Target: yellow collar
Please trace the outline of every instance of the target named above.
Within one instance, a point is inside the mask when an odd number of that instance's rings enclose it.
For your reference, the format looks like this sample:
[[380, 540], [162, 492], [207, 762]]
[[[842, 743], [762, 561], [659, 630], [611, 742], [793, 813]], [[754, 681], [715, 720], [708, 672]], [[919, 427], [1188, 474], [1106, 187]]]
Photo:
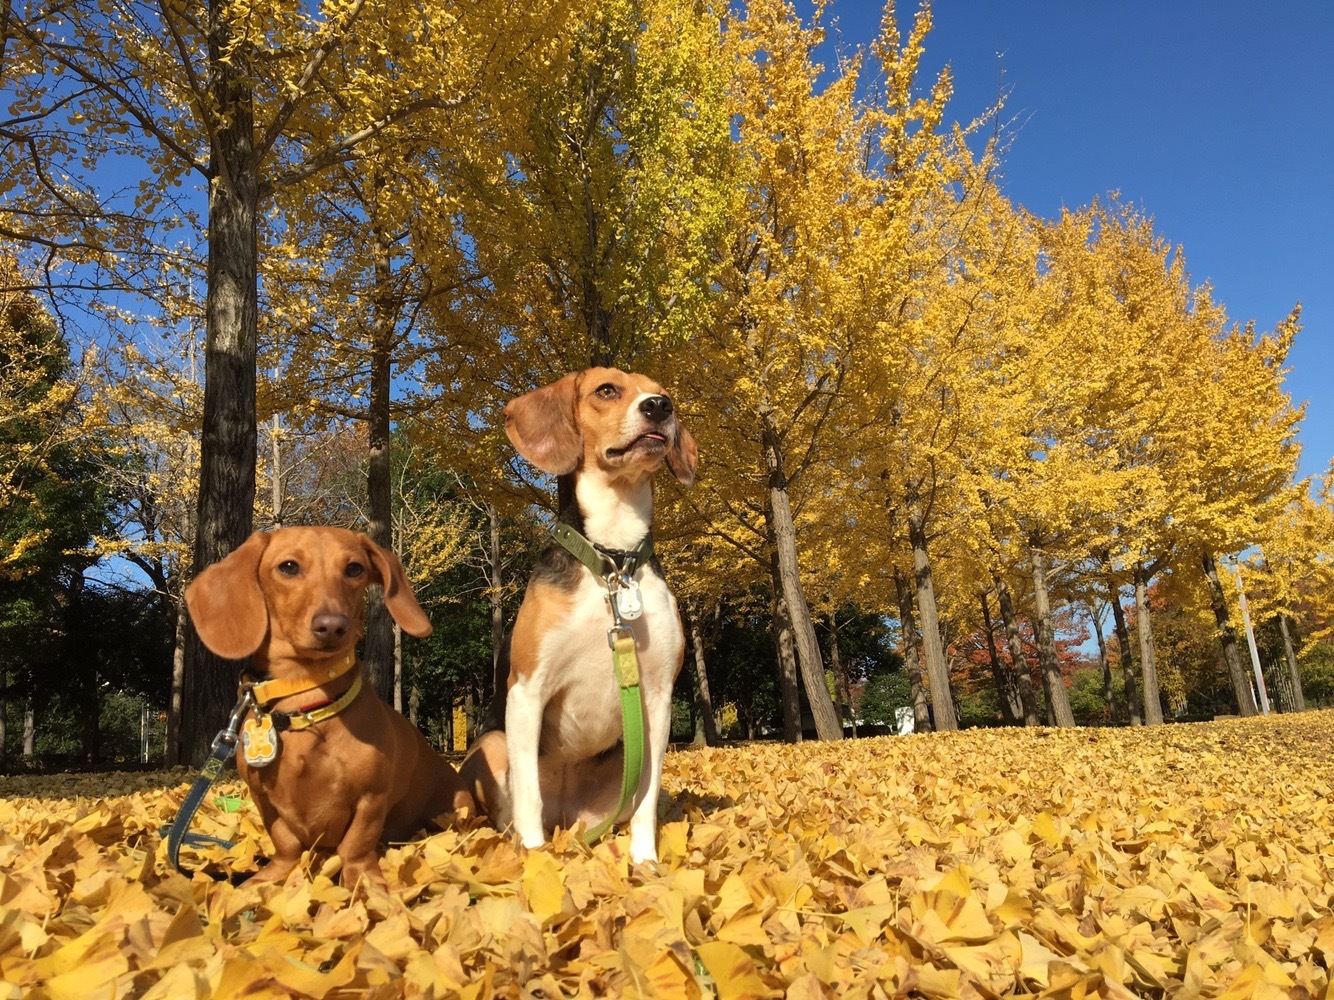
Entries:
[[281, 727], [301, 731], [338, 714], [349, 706], [356, 698], [362, 688], [362, 675], [358, 673], [348, 690], [336, 700], [314, 709], [297, 713], [272, 713], [276, 716], [283, 715], [287, 717], [287, 726]]
[[[346, 674], [357, 667], [355, 655], [350, 653], [340, 662], [317, 674], [304, 674], [286, 678], [277, 678], [265, 681], [255, 682], [243, 681], [242, 689], [248, 684], [255, 702], [258, 706], [265, 706], [283, 698], [320, 687]], [[359, 682], [352, 687], [359, 687]]]

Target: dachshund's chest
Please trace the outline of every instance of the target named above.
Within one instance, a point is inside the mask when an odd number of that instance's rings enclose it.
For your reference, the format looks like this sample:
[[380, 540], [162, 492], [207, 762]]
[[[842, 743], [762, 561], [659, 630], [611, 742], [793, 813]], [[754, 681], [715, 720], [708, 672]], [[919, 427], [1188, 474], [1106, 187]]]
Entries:
[[281, 734], [278, 758], [261, 767], [247, 765], [240, 754], [237, 760], [238, 771], [250, 788], [254, 799], [280, 819], [304, 846], [320, 845], [333, 849], [342, 838], [352, 817], [352, 806], [374, 783], [376, 768], [366, 754], [356, 755], [356, 749], [370, 749], [372, 758], [378, 756], [375, 748], [365, 748], [336, 720], [330, 720], [312, 729]]

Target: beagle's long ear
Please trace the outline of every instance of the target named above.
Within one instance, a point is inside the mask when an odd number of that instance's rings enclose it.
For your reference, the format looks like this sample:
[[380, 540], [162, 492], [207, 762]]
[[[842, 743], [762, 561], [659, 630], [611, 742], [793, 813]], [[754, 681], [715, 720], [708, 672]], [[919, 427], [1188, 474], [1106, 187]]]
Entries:
[[426, 637], [432, 633], [432, 625], [416, 598], [400, 560], [395, 553], [380, 546], [367, 535], [361, 534], [361, 538], [369, 555], [379, 582], [383, 586], [385, 606], [394, 620], [407, 633], [416, 637]]
[[667, 452], [666, 461], [670, 470], [681, 485], [687, 487], [693, 484], [698, 458], [698, 449], [694, 438], [678, 421], [676, 436]]
[[554, 475], [561, 475], [574, 471], [582, 454], [583, 440], [575, 419], [578, 373], [571, 373], [550, 385], [527, 393], [510, 401], [505, 408], [506, 433], [519, 454], [543, 472]]
[[269, 625], [268, 612], [258, 576], [259, 563], [271, 537], [265, 532], [255, 532], [243, 544], [222, 560], [207, 567], [187, 587], [184, 596], [189, 613], [201, 641], [213, 653], [225, 659], [241, 659], [254, 653], [264, 641]]

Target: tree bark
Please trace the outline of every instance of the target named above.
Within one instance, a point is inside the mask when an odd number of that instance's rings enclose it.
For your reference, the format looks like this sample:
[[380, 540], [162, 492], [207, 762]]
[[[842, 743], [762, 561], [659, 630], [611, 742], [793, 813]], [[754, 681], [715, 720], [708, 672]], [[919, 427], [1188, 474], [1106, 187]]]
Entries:
[[1098, 649], [1099, 663], [1103, 677], [1103, 690], [1108, 720], [1114, 723], [1119, 717], [1115, 701], [1113, 679], [1107, 647], [1102, 625], [1097, 615], [1095, 608], [1090, 607], [1090, 614]]
[[709, 685], [706, 666], [706, 645], [704, 636], [696, 615], [689, 613], [682, 613], [691, 651], [691, 662], [695, 683], [695, 694], [694, 703], [696, 708], [693, 745], [717, 746], [720, 742]]
[[839, 628], [836, 614], [830, 614], [830, 646], [831, 668], [840, 697], [840, 712], [845, 713], [851, 728], [851, 734], [854, 738], [858, 736], [855, 712], [851, 695], [851, 683], [842, 661], [838, 638]]
[[799, 743], [802, 739], [802, 730], [800, 710], [798, 667], [790, 620], [785, 601], [777, 588], [779, 583], [775, 578], [773, 605], [774, 633], [779, 673], [778, 681], [784, 738], [786, 743]]
[[1117, 640], [1125, 692], [1126, 703], [1130, 724], [1134, 726], [1144, 725], [1139, 702], [1128, 629], [1116, 586], [1109, 573], [1105, 580], [1108, 591], [1108, 600], [1112, 610], [1115, 633]]
[[[213, 133], [210, 166], [206, 311], [205, 381], [200, 451], [200, 485], [197, 507], [194, 569], [197, 573], [239, 547], [252, 530], [257, 440], [256, 412], [258, 163], [253, 144], [253, 117], [250, 89], [250, 47], [234, 33], [229, 17], [235, 8], [224, 0], [210, 0], [208, 7], [208, 39], [212, 97], [219, 126]], [[235, 700], [237, 666], [207, 652], [192, 628], [187, 645], [183, 745], [188, 763], [200, 766], [207, 755], [214, 733], [221, 729]]]
[[1038, 654], [1049, 705], [1049, 713], [1058, 727], [1074, 726], [1075, 722], [1056, 650], [1047, 579], [1046, 554], [1038, 538], [1030, 539], [1030, 555], [1034, 585]]
[[402, 629], [395, 623], [392, 628], [393, 650], [393, 706], [396, 711], [402, 712], [403, 702], [404, 667], [403, 634]]
[[959, 727], [955, 706], [950, 688], [950, 680], [941, 633], [927, 542], [924, 511], [919, 503], [910, 504], [908, 515], [908, 530], [913, 558], [917, 609], [920, 617], [925, 675], [930, 688], [935, 728], [939, 731], [956, 731]]
[[8, 728], [7, 723], [8, 701], [8, 672], [0, 669], [0, 771], [3, 771], [5, 762], [7, 758], [7, 740]]
[[182, 763], [182, 715], [187, 639], [187, 613], [182, 596], [175, 600], [175, 639], [173, 649], [171, 681], [167, 714], [164, 753], [164, 762], [167, 767], [173, 767]]
[[1278, 616], [1278, 623], [1283, 645], [1285, 662], [1288, 671], [1292, 700], [1291, 710], [1301, 712], [1306, 710], [1306, 706], [1302, 687], [1299, 667], [1287, 615], [1280, 612]]
[[1144, 564], [1140, 562], [1135, 565], [1134, 577], [1137, 626], [1143, 694], [1143, 718], [1146, 725], [1162, 724], [1164, 720], [1162, 712], [1156, 668], [1156, 661], [1148, 596], [1148, 575]]
[[270, 432], [271, 454], [271, 478], [272, 520], [275, 528], [284, 526], [285, 521], [285, 502], [284, 473], [281, 439], [282, 428], [279, 415], [275, 413], [272, 417]]
[[1246, 717], [1258, 715], [1258, 710], [1250, 679], [1242, 665], [1235, 631], [1230, 621], [1226, 600], [1212, 552], [1204, 551], [1201, 556], [1202, 566], [1208, 582], [1211, 601], [1217, 624], [1225, 662], [1236, 699], [1239, 715]]
[[844, 734], [826, 684], [823, 661], [800, 575], [795, 529], [779, 437], [766, 416], [762, 417], [763, 450], [768, 472], [768, 500], [766, 512], [770, 519], [770, 534], [775, 547], [777, 575], [774, 583], [786, 606], [800, 674], [819, 740], [828, 741], [841, 739]]
[[990, 613], [988, 595], [983, 590], [979, 595], [988, 646], [989, 659], [1000, 706], [1004, 721], [1009, 725], [1022, 724], [1022, 704], [1011, 672], [1007, 671], [999, 656], [995, 640], [993, 620]]
[[[370, 393], [368, 409], [369, 441], [367, 482], [369, 517], [367, 534], [383, 548], [392, 548], [391, 403], [392, 383], [393, 315], [389, 247], [383, 230], [375, 224], [376, 258], [374, 267], [375, 287], [372, 297], [373, 325], [370, 361]], [[393, 622], [384, 604], [382, 588], [375, 587], [368, 594], [366, 629], [362, 653], [363, 670], [382, 700], [389, 704], [395, 704], [395, 680], [393, 666]]]
[[488, 587], [492, 649], [492, 671], [493, 687], [506, 681], [498, 677], [504, 643], [504, 569], [501, 539], [501, 524], [499, 508], [488, 502], [486, 508], [490, 532], [487, 563]]
[[902, 651], [905, 668], [909, 677], [914, 719], [914, 731], [919, 733], [931, 731], [932, 725], [918, 651], [918, 640], [913, 601], [913, 588], [906, 574], [896, 565], [894, 573], [900, 615]]
[[994, 571], [993, 578], [1003, 624], [1006, 631], [1007, 641], [1023, 713], [1023, 724], [1031, 728], [1041, 725], [1037, 700], [1032, 681], [1031, 672], [1025, 654], [1012, 599], [1008, 585], [999, 572]]
[[25, 704], [23, 718], [23, 732], [22, 757], [25, 762], [30, 765], [34, 762], [35, 754], [35, 713], [31, 695], [28, 695]]

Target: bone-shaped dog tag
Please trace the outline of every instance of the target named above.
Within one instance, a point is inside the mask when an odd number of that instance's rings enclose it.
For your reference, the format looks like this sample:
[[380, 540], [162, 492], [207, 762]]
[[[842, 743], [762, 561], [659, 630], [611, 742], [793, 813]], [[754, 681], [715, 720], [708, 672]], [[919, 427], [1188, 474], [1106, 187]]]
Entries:
[[618, 610], [622, 618], [628, 620], [634, 620], [642, 616], [643, 608], [640, 589], [636, 581], [632, 579], [622, 584], [615, 596]]
[[273, 762], [278, 755], [280, 745], [277, 734], [271, 718], [268, 714], [258, 714], [245, 721], [241, 736], [243, 757], [250, 766], [263, 767]]

